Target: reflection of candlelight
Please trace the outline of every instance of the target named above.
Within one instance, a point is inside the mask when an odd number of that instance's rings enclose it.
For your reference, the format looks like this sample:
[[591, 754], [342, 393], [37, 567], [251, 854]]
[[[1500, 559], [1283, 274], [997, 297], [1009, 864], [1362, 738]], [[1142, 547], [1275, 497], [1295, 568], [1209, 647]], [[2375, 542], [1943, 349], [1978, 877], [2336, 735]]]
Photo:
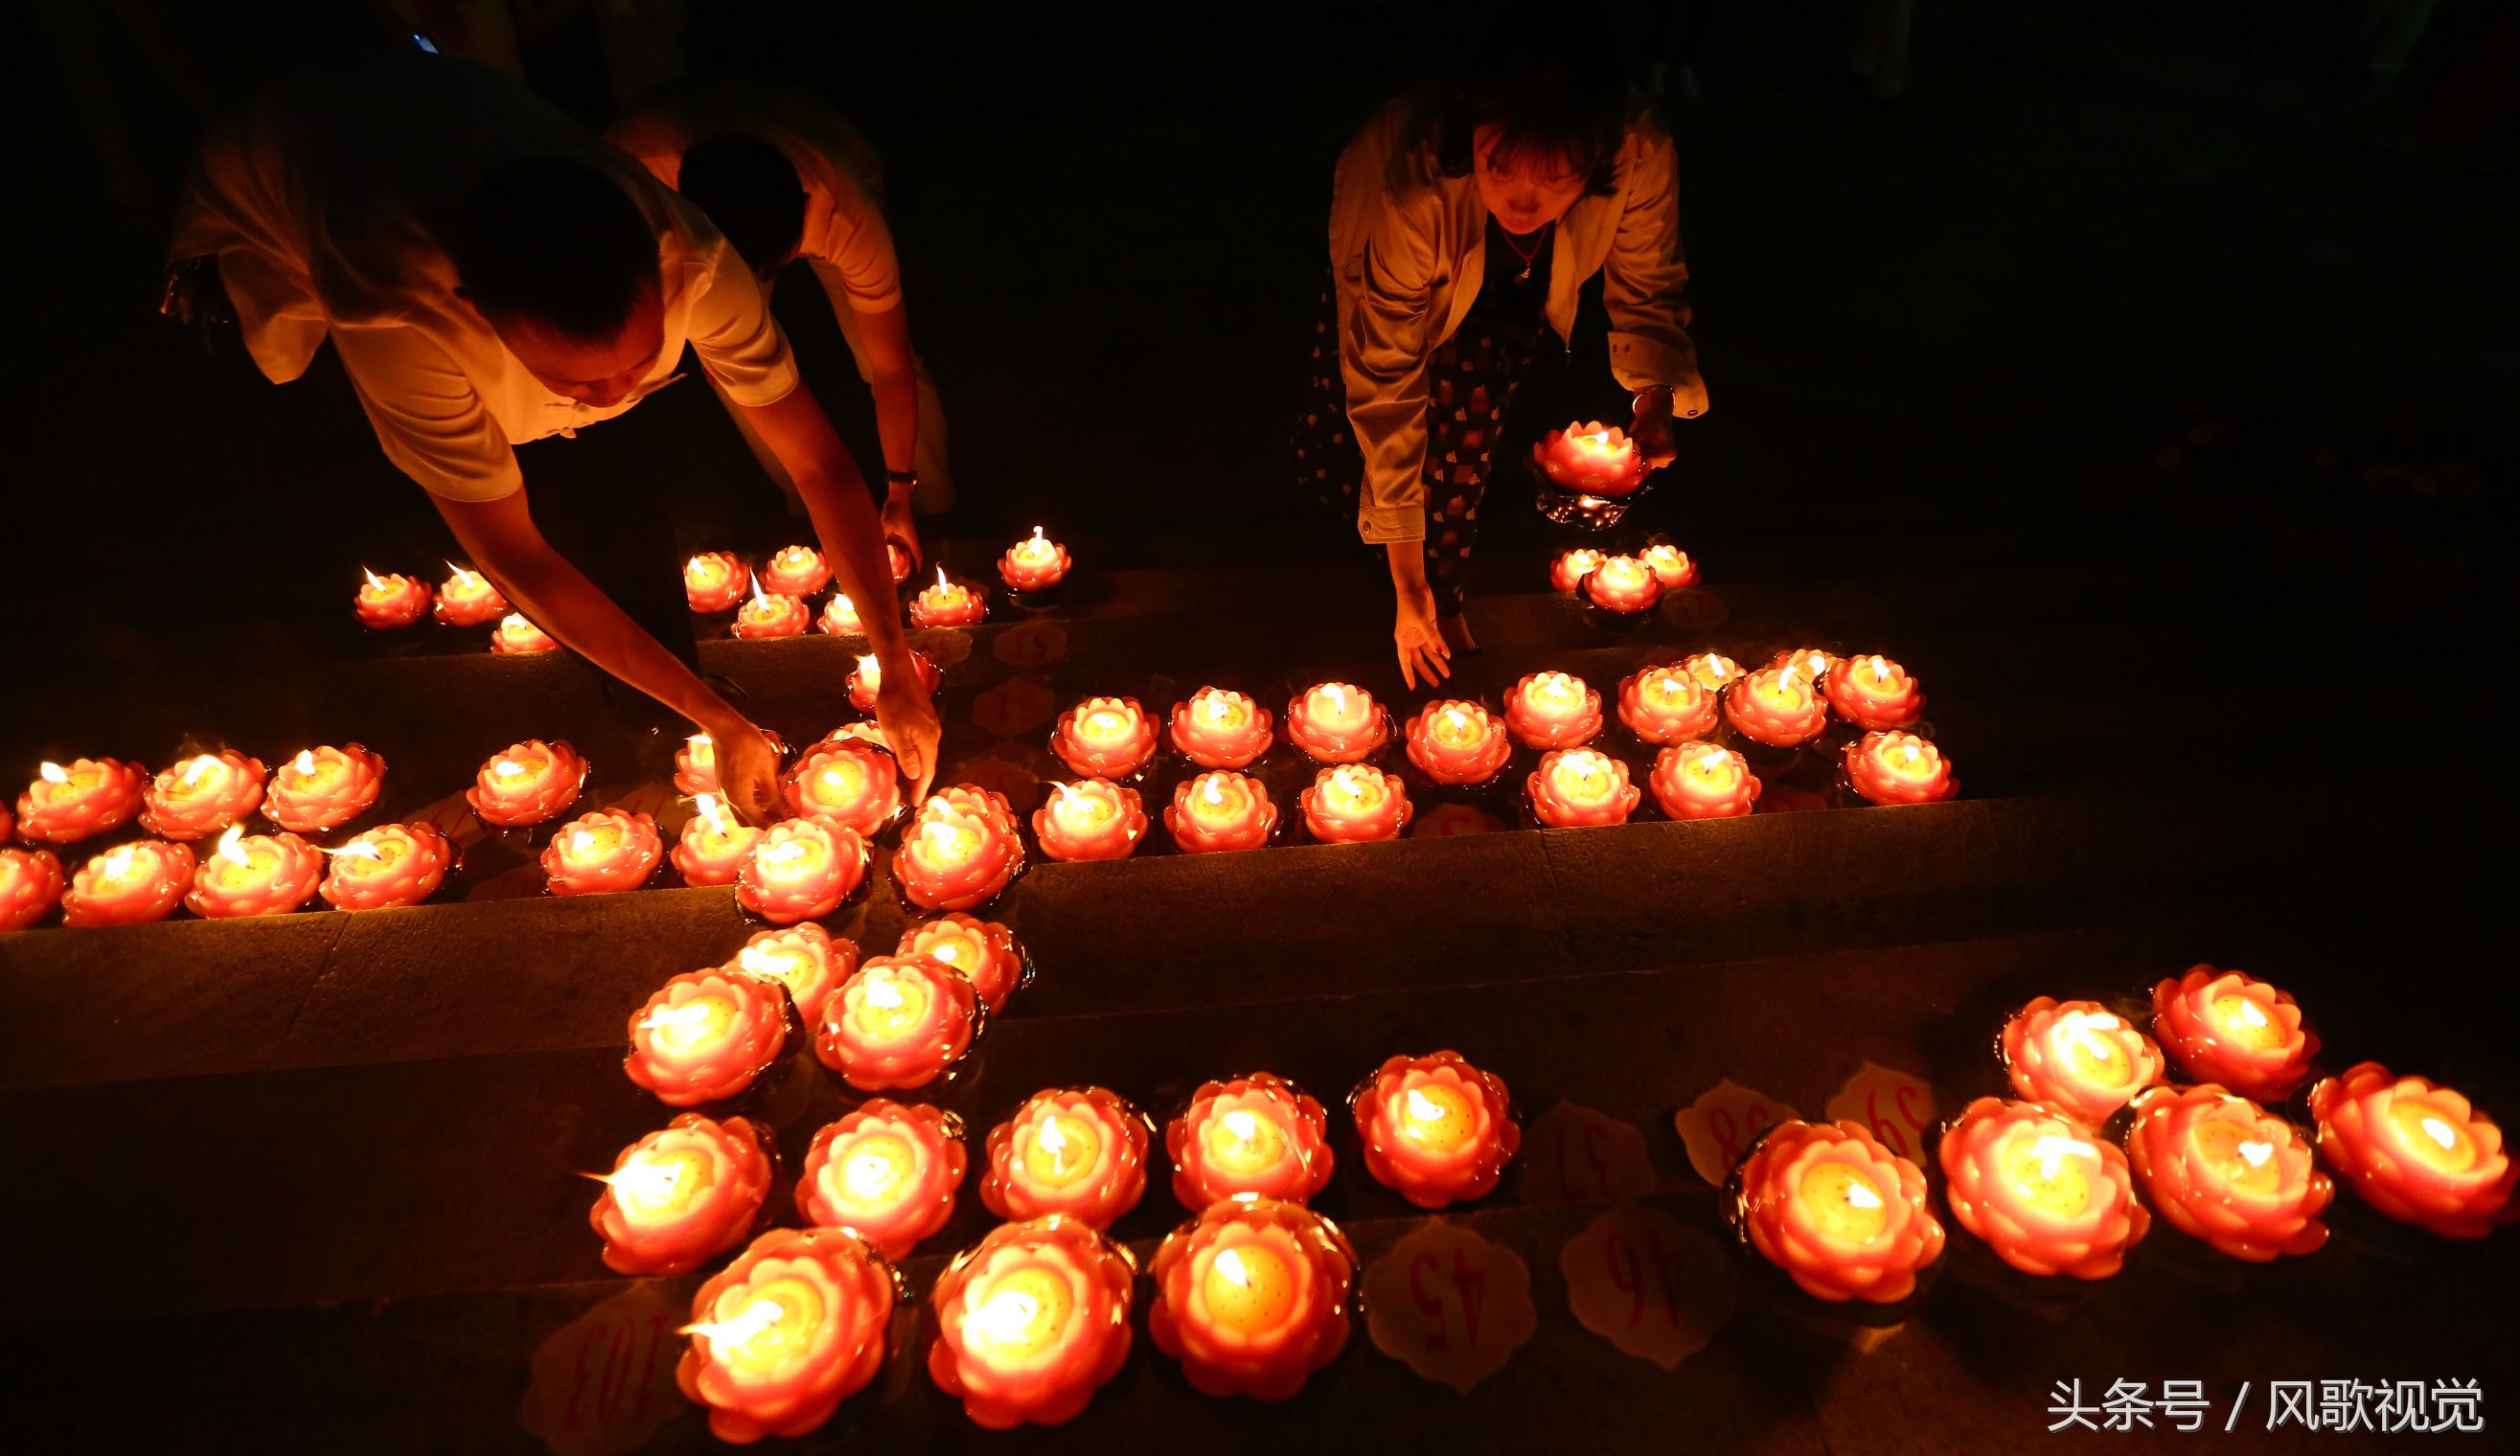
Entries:
[[1438, 700], [1427, 703], [1409, 721], [1405, 732], [1406, 753], [1410, 761], [1436, 782], [1449, 785], [1469, 785], [1487, 782], [1505, 768], [1513, 747], [1506, 728], [1479, 703], [1465, 700]]
[[2127, 1157], [2113, 1144], [2092, 1139], [2087, 1128], [2039, 1104], [1983, 1097], [1971, 1103], [1947, 1127], [1937, 1147], [1951, 1208], [1960, 1224], [2006, 1262], [2028, 1273], [2098, 1280], [2118, 1272], [2127, 1252], [2148, 1232], [2149, 1214], [2136, 1200]]
[[2127, 1137], [2128, 1160], [2150, 1206], [2179, 1229], [2232, 1257], [2257, 1262], [2313, 1253], [2326, 1242], [2327, 1230], [2318, 1217], [2332, 1200], [2332, 1180], [2315, 1169], [2312, 1146], [2288, 1124], [2248, 1101], [2211, 1085], [2185, 1089], [2156, 1085], [2139, 1096]]
[[1433, 1209], [1491, 1193], [1521, 1140], [1503, 1080], [1473, 1066], [1456, 1052], [1444, 1050], [1420, 1058], [1395, 1054], [1351, 1098], [1367, 1169], [1375, 1179], [1420, 1208]]
[[1182, 1362], [1184, 1375], [1194, 1389], [1212, 1396], [1245, 1392], [1263, 1400], [1286, 1400], [1299, 1390], [1310, 1374], [1334, 1360], [1348, 1339], [1349, 1298], [1357, 1272], [1355, 1250], [1334, 1224], [1299, 1205], [1263, 1198], [1209, 1206], [1195, 1221], [1165, 1239], [1151, 1265], [1157, 1300], [1149, 1311], [1149, 1334], [1158, 1347]]
[[688, 604], [695, 613], [714, 613], [734, 609], [746, 596], [745, 574], [742, 560], [730, 552], [698, 553], [685, 563], [684, 576]]
[[1044, 591], [1058, 584], [1069, 570], [1070, 558], [1064, 548], [1046, 539], [1042, 527], [1036, 526], [1031, 537], [1014, 545], [999, 560], [999, 571], [1007, 586], [1013, 591]]
[[1522, 677], [1506, 695], [1505, 722], [1515, 739], [1529, 747], [1544, 750], [1576, 746], [1590, 741], [1602, 728], [1601, 695], [1578, 677], [1558, 671], [1544, 671]]
[[507, 613], [511, 609], [507, 599], [485, 576], [450, 562], [448, 564], [450, 575], [437, 591], [433, 613], [439, 624], [462, 628], [483, 625]]
[[1814, 1124], [1788, 1120], [1773, 1126], [1748, 1153], [1735, 1175], [1736, 1198], [1727, 1213], [1763, 1256], [1781, 1268], [1807, 1293], [1829, 1302], [1899, 1302], [1914, 1293], [1917, 1273], [1940, 1257], [1947, 1236], [1929, 1207], [1925, 1177], [1916, 1164], [1890, 1151], [1858, 1123]]
[[2363, 1062], [2316, 1083], [2309, 1094], [2321, 1155], [2363, 1199], [2386, 1215], [2451, 1238], [2480, 1238], [2520, 1213], [2512, 1195], [2520, 1168], [2508, 1158], [2498, 1126], [2456, 1091], [2419, 1077], [2397, 1077], [2379, 1063]]

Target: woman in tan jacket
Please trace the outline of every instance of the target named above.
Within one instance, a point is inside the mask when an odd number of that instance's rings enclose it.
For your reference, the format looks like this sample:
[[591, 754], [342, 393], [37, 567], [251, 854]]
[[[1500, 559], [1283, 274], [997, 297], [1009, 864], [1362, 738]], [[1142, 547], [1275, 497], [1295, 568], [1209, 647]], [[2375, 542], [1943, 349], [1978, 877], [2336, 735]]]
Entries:
[[1452, 644], [1471, 645], [1462, 619], [1462, 581], [1496, 443], [1518, 381], [1548, 332], [1569, 347], [1580, 287], [1596, 273], [1603, 274], [1611, 371], [1632, 395], [1632, 434], [1654, 465], [1673, 460], [1672, 421], [1707, 409], [1688, 324], [1672, 140], [1656, 115], [1610, 69], [1526, 62], [1483, 66], [1466, 84], [1418, 91], [1385, 107], [1346, 149], [1338, 162], [1329, 234], [1332, 282], [1315, 350], [1315, 393], [1297, 431], [1297, 470], [1313, 490], [1353, 511], [1362, 540], [1385, 550], [1396, 596], [1395, 648], [1409, 685], [1448, 676]]

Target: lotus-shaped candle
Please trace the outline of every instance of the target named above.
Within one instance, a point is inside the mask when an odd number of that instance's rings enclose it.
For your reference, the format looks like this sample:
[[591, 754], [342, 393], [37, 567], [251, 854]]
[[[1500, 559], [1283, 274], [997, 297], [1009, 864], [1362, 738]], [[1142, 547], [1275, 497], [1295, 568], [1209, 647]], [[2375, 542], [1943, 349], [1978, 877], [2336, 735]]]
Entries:
[[788, 999], [779, 986], [742, 972], [712, 968], [674, 977], [628, 1019], [629, 1050], [624, 1067], [631, 1080], [672, 1107], [692, 1107], [732, 1098], [746, 1090], [776, 1059], [786, 1046]]
[[1474, 1067], [1458, 1053], [1445, 1049], [1423, 1057], [1392, 1056], [1350, 1099], [1361, 1140], [1366, 1169], [1374, 1178], [1418, 1207], [1432, 1210], [1491, 1193], [1521, 1141], [1505, 1082], [1500, 1078]]
[[303, 750], [281, 766], [268, 782], [261, 811], [277, 826], [299, 833], [317, 833], [339, 827], [374, 806], [380, 796], [386, 768], [384, 758], [354, 742], [340, 747], [324, 746]]
[[629, 1275], [669, 1276], [688, 1272], [742, 1242], [752, 1231], [773, 1181], [768, 1127], [740, 1117], [715, 1121], [695, 1113], [686, 1113], [620, 1151], [609, 1173], [588, 1175], [606, 1187], [590, 1212], [590, 1224], [605, 1241], [603, 1257], [608, 1267]]
[[708, 1410], [711, 1434], [724, 1441], [746, 1444], [769, 1434], [796, 1438], [825, 1425], [840, 1401], [867, 1386], [882, 1366], [897, 1294], [894, 1273], [865, 1242], [842, 1228], [775, 1229], [758, 1237], [728, 1268], [704, 1282], [694, 1301], [690, 1346], [676, 1368], [677, 1384], [686, 1396]]
[[1930, 1208], [1924, 1174], [1914, 1162], [1891, 1152], [1858, 1123], [1814, 1124], [1791, 1120], [1776, 1125], [1758, 1141], [1736, 1169], [1730, 1216], [1747, 1239], [1806, 1292], [1823, 1301], [1897, 1303], [1914, 1294], [1917, 1274], [1941, 1256], [1947, 1236]]
[[2313, 1253], [2324, 1244], [2329, 1230], [2318, 1218], [2333, 1198], [2332, 1180], [2316, 1169], [2312, 1145], [2287, 1123], [2215, 1085], [2186, 1088], [2156, 1086], [2139, 1095], [2127, 1136], [2128, 1159], [2148, 1204], [2172, 1225], [2229, 1256], [2256, 1262]]
[[2113, 1144], [2098, 1140], [2087, 1127], [2043, 1105], [1985, 1097], [1973, 1101], [1946, 1127], [1938, 1147], [1950, 1206], [1958, 1222], [2006, 1263], [2033, 1275], [2099, 1279], [2117, 1273], [2128, 1252], [2148, 1232], [2149, 1214], [2136, 1199], [2127, 1157]]
[[1247, 1394], [1271, 1402], [1293, 1397], [1311, 1374], [1333, 1361], [1346, 1345], [1358, 1264], [1354, 1249], [1333, 1223], [1300, 1205], [1265, 1199], [1215, 1204], [1160, 1245], [1151, 1268], [1156, 1298], [1149, 1311], [1149, 1335], [1159, 1349], [1179, 1360], [1192, 1387], [1208, 1395]]

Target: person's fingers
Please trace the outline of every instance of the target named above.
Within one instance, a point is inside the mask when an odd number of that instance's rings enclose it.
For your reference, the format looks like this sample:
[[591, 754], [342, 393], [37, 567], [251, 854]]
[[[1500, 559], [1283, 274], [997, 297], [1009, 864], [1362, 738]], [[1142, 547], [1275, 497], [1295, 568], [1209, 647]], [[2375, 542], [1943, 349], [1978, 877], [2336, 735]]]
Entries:
[[1430, 686], [1435, 682], [1449, 678], [1448, 652], [1429, 652], [1425, 663], [1430, 674], [1429, 681]]
[[1410, 648], [1403, 646], [1397, 649], [1396, 655], [1403, 674], [1405, 686], [1412, 690], [1416, 688], [1416, 684], [1413, 652]]

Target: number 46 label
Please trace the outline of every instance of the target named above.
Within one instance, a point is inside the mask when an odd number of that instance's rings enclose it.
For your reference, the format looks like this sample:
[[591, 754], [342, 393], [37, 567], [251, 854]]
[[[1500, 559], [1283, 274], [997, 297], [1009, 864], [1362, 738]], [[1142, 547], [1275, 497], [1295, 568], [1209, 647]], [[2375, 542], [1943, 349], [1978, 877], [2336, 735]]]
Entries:
[[1538, 1319], [1529, 1292], [1529, 1268], [1516, 1254], [1470, 1231], [1431, 1219], [1398, 1241], [1364, 1276], [1369, 1332], [1376, 1347], [1408, 1364], [1418, 1376], [1467, 1392], [1475, 1384], [1503, 1368], [1513, 1350], [1533, 1337]]

